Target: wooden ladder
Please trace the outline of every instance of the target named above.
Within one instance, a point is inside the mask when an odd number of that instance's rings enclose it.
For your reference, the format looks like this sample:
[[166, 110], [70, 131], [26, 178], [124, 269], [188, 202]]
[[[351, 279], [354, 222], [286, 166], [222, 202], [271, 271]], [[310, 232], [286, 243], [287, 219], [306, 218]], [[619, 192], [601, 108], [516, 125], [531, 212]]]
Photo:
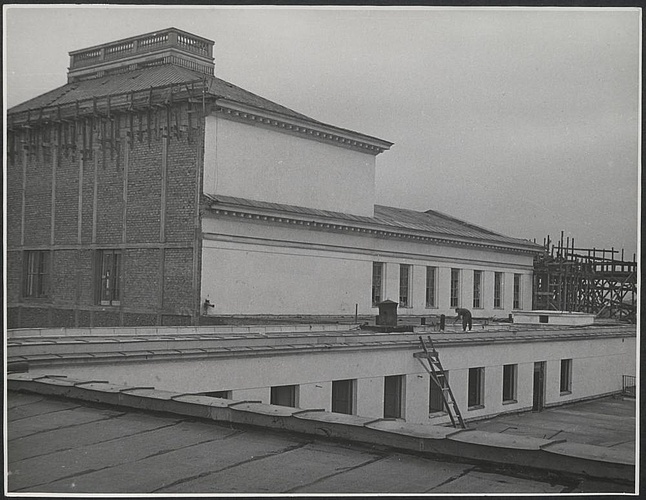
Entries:
[[[434, 347], [430, 336], [428, 336], [430, 350], [421, 336], [419, 336], [420, 341], [424, 352], [414, 353], [414, 357], [418, 359], [431, 378], [437, 385], [440, 388], [443, 401], [448, 414], [454, 427], [460, 427], [465, 429], [466, 425], [463, 419], [456, 401], [439, 358], [439, 354]], [[429, 366], [427, 367], [423, 359], [427, 360]]]

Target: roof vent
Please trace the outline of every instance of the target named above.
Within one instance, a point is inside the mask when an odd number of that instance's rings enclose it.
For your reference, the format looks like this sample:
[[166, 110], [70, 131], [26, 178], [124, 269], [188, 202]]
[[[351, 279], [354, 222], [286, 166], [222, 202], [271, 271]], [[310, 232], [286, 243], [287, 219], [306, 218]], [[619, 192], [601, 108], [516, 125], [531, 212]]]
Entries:
[[173, 28], [169, 28], [161, 31], [145, 34], [76, 51], [70, 52], [70, 66], [68, 74], [68, 83], [100, 77], [109, 74], [119, 73], [162, 64], [173, 64], [204, 74], [213, 75], [215, 67], [213, 57], [213, 41]]

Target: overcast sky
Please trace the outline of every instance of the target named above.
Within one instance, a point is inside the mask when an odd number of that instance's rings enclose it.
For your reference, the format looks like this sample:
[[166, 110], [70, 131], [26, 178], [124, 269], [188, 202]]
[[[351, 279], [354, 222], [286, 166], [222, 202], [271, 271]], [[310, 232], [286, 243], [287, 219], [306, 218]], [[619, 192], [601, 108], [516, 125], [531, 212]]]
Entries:
[[542, 241], [548, 233], [555, 240], [563, 229], [580, 246], [625, 248], [627, 258], [637, 251], [640, 94], [640, 11], [636, 9], [417, 9], [227, 8], [60, 7], [8, 8], [5, 12], [5, 101], [9, 107], [65, 84], [70, 51], [172, 26], [215, 40], [216, 76], [321, 121], [395, 142], [391, 150], [377, 157], [376, 194], [378, 204], [421, 210], [434, 209], [511, 236]]

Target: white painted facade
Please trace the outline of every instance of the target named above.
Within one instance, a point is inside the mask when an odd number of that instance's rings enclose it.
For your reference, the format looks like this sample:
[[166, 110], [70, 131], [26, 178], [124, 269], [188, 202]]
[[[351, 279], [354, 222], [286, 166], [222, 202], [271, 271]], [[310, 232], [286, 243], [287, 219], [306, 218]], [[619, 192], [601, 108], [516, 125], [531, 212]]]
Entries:
[[207, 194], [216, 194], [367, 216], [372, 216], [374, 211], [375, 156], [288, 133], [275, 128], [250, 125], [215, 115], [206, 117], [203, 191]]
[[[354, 227], [337, 230], [310, 225], [313, 215], [297, 214], [298, 221], [269, 222], [260, 210], [233, 208], [234, 216], [207, 210], [202, 218], [201, 299], [212, 304], [206, 315], [354, 315], [376, 315], [378, 311], [372, 300], [372, 268], [374, 261], [384, 264], [381, 298], [400, 302], [400, 264], [411, 265], [408, 305], [399, 308], [399, 316], [455, 315], [450, 300], [451, 268], [460, 269], [460, 290], [458, 306], [471, 309], [475, 317], [506, 317], [513, 311], [514, 273], [521, 276], [518, 309], [531, 308], [533, 255], [485, 244], [429, 243], [405, 235], [381, 237]], [[318, 124], [314, 122], [290, 129], [262, 122], [263, 118], [237, 119], [221, 110], [206, 118], [204, 160], [203, 193], [210, 196], [225, 196], [368, 217], [374, 216], [376, 145], [366, 152], [339, 145], [343, 137], [327, 141], [316, 138]], [[436, 267], [435, 303], [429, 306], [426, 299], [427, 266]], [[482, 271], [482, 295], [480, 307], [474, 307], [473, 270]], [[503, 272], [502, 304], [494, 308], [494, 275]], [[352, 132], [335, 129], [335, 133], [352, 136]], [[375, 139], [381, 148], [388, 143]]]
[[[257, 356], [232, 356], [207, 359], [181, 359], [152, 362], [129, 362], [85, 364], [73, 363], [67, 366], [30, 369], [31, 374], [63, 373], [69, 378], [83, 380], [107, 380], [113, 384], [131, 386], [151, 386], [157, 389], [187, 393], [230, 391], [230, 398], [236, 400], [252, 400], [269, 403], [272, 386], [296, 385], [298, 408], [331, 410], [332, 381], [353, 379], [354, 393], [353, 413], [361, 416], [379, 418], [384, 417], [384, 376], [403, 375], [402, 418], [411, 423], [447, 423], [446, 414], [429, 412], [430, 377], [413, 354], [419, 348], [393, 347], [378, 349], [339, 349]], [[635, 337], [628, 330], [626, 334], [606, 337], [585, 336], [576, 339], [479, 343], [461, 342], [440, 347], [441, 358], [458, 405], [465, 420], [484, 418], [502, 413], [532, 409], [534, 366], [535, 362], [545, 362], [544, 407], [620, 392], [622, 388], [622, 374], [636, 375]], [[469, 368], [484, 368], [483, 405], [470, 409], [467, 404]], [[515, 401], [506, 403], [502, 401], [503, 365], [517, 364]], [[571, 391], [560, 392], [561, 361], [571, 359]]]
[[[405, 240], [387, 239], [347, 233], [316, 231], [301, 226], [275, 225], [224, 217], [203, 219], [202, 278], [202, 297], [214, 305], [208, 314], [307, 314], [352, 315], [357, 304], [359, 314], [377, 314], [378, 310], [371, 302], [372, 272], [373, 262], [384, 262], [383, 298], [399, 302], [400, 264], [412, 265], [411, 294], [411, 307], [398, 309], [398, 315], [455, 315], [449, 301], [451, 267], [461, 269], [460, 306], [470, 308], [476, 317], [506, 317], [513, 309], [513, 288], [514, 274], [521, 274], [520, 308], [532, 306], [532, 256], [418, 243]], [[436, 267], [436, 307], [426, 307], [426, 266]], [[503, 303], [501, 308], [493, 308], [494, 272], [504, 273]], [[483, 271], [481, 308], [473, 308], [473, 270]]]

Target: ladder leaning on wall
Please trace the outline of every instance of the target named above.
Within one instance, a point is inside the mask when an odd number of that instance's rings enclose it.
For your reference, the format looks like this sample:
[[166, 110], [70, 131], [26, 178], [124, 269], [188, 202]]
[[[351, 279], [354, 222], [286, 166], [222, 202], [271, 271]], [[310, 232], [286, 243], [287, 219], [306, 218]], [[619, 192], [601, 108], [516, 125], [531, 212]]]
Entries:
[[[431, 338], [428, 335], [429, 349], [421, 336], [419, 336], [420, 341], [424, 352], [414, 353], [414, 357], [418, 359], [431, 378], [437, 385], [440, 389], [443, 401], [448, 414], [454, 427], [460, 427], [465, 429], [466, 425], [463, 419], [448, 382], [445, 372], [439, 359], [439, 354], [433, 345]], [[428, 368], [424, 362], [423, 359], [428, 361]]]

